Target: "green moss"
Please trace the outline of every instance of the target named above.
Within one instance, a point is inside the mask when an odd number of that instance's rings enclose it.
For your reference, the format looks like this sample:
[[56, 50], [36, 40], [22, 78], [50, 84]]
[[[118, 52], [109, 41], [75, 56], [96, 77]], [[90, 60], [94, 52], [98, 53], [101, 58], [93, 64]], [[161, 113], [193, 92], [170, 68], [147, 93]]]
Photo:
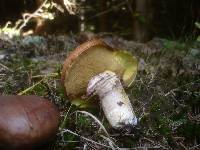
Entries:
[[173, 41], [165, 40], [164, 43], [163, 42], [165, 48], [168, 49], [185, 49], [187, 45], [185, 43], [181, 42], [175, 42]]
[[161, 134], [165, 136], [167, 136], [171, 135], [172, 132], [170, 126], [171, 122], [172, 121], [165, 117], [161, 117], [158, 119], [157, 126], [158, 130], [160, 133]]
[[7, 94], [16, 94], [22, 89], [25, 87], [30, 86], [29, 84], [29, 80], [31, 75], [36, 74], [39, 72], [39, 64], [32, 61], [32, 60], [25, 58], [19, 57], [15, 57], [11, 60], [13, 61], [5, 62], [4, 61], [5, 65], [10, 69], [8, 70], [7, 70], [5, 78], [5, 83], [2, 89], [2, 93]]
[[61, 145], [63, 145], [62, 148], [63, 146], [62, 150], [64, 148], [65, 150], [65, 148], [69, 149], [73, 149], [77, 146], [78, 146], [80, 139], [76, 136], [67, 132], [63, 134], [62, 137], [62, 141], [65, 142]]
[[200, 125], [198, 124], [193, 123], [189, 121], [186, 122], [186, 123], [181, 126], [178, 130], [178, 133], [182, 136], [186, 137], [186, 138], [191, 140], [195, 138], [198, 139], [200, 139]]

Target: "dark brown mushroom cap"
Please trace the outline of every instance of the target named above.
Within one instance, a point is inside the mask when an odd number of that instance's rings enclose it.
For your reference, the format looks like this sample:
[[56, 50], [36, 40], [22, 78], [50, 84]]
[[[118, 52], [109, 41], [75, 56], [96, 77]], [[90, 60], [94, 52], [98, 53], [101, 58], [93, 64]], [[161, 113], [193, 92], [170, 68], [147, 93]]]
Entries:
[[35, 96], [0, 96], [0, 149], [16, 150], [29, 149], [33, 149], [37, 146], [45, 143], [56, 135], [59, 125], [59, 113], [55, 105], [43, 98]]
[[122, 80], [124, 86], [126, 87], [130, 86], [134, 79], [137, 73], [137, 65], [138, 63], [136, 58], [131, 54], [126, 51], [123, 51], [112, 48], [108, 45], [101, 39], [93, 39], [89, 41], [82, 44], [73, 51], [66, 59], [64, 63], [61, 76], [61, 80], [64, 87], [65, 87], [66, 95], [73, 101], [80, 99], [86, 95], [86, 91], [89, 80], [94, 76], [107, 70], [115, 72]]

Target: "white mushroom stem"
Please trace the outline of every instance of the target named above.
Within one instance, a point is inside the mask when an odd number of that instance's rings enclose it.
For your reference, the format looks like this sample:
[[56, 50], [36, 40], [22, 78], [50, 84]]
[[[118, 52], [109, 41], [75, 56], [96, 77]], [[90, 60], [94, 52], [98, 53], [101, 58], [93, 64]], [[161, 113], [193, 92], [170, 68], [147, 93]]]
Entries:
[[132, 126], [137, 125], [137, 118], [133, 110], [133, 108], [127, 95], [124, 90], [119, 78], [117, 76], [114, 72], [109, 71], [105, 71], [105, 72], [99, 74], [93, 77], [89, 82], [87, 90], [87, 94], [90, 95], [98, 95], [104, 112], [107, 119], [113, 128], [124, 128], [122, 127], [127, 126], [131, 125]]

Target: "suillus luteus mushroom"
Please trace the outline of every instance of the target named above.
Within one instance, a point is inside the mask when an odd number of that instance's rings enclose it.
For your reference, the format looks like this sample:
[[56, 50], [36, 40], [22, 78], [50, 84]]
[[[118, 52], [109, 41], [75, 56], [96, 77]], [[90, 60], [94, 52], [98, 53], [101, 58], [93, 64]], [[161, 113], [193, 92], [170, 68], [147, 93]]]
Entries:
[[71, 99], [72, 103], [80, 104], [81, 106], [82, 101], [84, 103], [88, 98], [90, 102], [92, 100], [91, 96], [98, 95], [100, 102], [106, 117], [112, 127], [117, 128], [122, 128], [127, 125], [128, 126], [132, 126], [137, 125], [138, 120], [133, 110], [130, 100], [125, 92], [124, 87], [129, 87], [134, 80], [137, 72], [137, 62], [136, 58], [126, 51], [122, 51], [112, 48], [106, 44], [103, 40], [99, 39], [93, 39], [89, 41], [82, 44], [78, 47], [69, 55], [65, 61], [63, 66], [61, 79], [66, 91], [66, 95]]
[[20, 96], [14, 95], [16, 96], [0, 96], [0, 150], [23, 150], [36, 149], [42, 145], [46, 143], [53, 138], [54, 138], [58, 130], [59, 124], [59, 112], [54, 104], [52, 104], [49, 100], [36, 96]]

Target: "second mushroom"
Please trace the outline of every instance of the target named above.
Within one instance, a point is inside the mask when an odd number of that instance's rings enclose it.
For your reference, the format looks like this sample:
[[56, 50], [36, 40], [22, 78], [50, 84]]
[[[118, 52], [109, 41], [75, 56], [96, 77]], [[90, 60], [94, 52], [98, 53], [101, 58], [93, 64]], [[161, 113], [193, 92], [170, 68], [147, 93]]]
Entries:
[[133, 126], [137, 124], [138, 121], [130, 101], [124, 89], [125, 88], [130, 86], [134, 80], [137, 72], [137, 62], [136, 58], [126, 51], [122, 51], [114, 49], [107, 45], [103, 40], [99, 39], [94, 39], [82, 44], [73, 51], [67, 58], [64, 63], [62, 71], [62, 82], [65, 88], [66, 93], [69, 98], [72, 102], [80, 105], [88, 101], [92, 101], [90, 97], [97, 95], [102, 107], [106, 117], [108, 121], [112, 127], [117, 129], [129, 125]]

